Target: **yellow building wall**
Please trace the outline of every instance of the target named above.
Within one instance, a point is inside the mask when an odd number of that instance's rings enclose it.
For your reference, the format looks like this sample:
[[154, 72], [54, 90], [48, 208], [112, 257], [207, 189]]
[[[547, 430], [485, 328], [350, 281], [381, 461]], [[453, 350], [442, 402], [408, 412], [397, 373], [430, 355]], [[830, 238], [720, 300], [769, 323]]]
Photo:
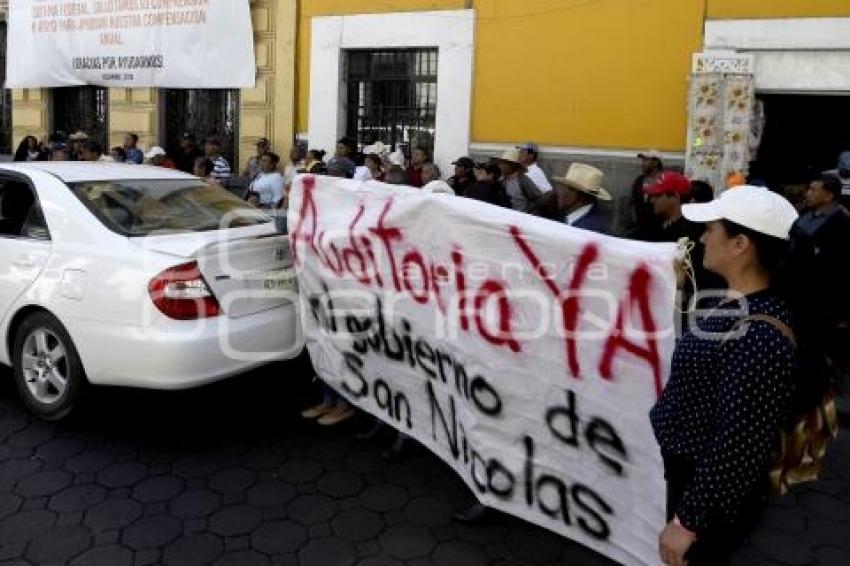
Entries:
[[147, 149], [158, 144], [158, 124], [157, 90], [152, 88], [110, 88], [109, 93], [109, 125], [108, 146], [103, 152], [109, 154], [109, 148], [123, 145], [124, 135], [129, 132], [136, 133], [139, 137], [139, 147]]
[[251, 6], [257, 73], [257, 81], [254, 88], [241, 90], [240, 97], [239, 157], [239, 171], [243, 170], [250, 158], [255, 155], [256, 141], [262, 137], [268, 138], [274, 150], [285, 160], [294, 139], [295, 107], [294, 101], [295, 85], [295, 67], [297, 0], [253, 0]]
[[40, 139], [47, 139], [49, 128], [48, 100], [49, 92], [45, 89], [13, 89], [12, 94], [12, 133], [11, 148], [13, 152], [25, 135], [33, 135]]
[[[252, 0], [251, 9], [257, 72], [256, 86], [251, 89], [242, 89], [240, 93], [238, 151], [239, 163], [233, 165], [241, 172], [254, 153], [256, 141], [262, 137], [269, 138], [275, 151], [284, 156], [288, 154], [294, 135], [294, 78], [296, 0]], [[158, 89], [133, 89], [111, 88], [109, 92], [109, 146], [121, 145], [125, 132], [136, 132], [140, 137], [140, 146], [146, 148], [161, 143]]]
[[650, 146], [662, 150], [681, 150], [685, 146], [687, 81], [692, 53], [702, 49], [703, 2], [675, 0], [605, 0], [597, 3], [578, 0], [538, 0], [534, 2], [505, 2], [501, 0], [476, 0], [477, 22], [473, 117], [473, 140], [487, 142], [506, 142], [527, 139], [549, 145], [606, 148], [637, 148]]
[[845, 17], [850, 16], [850, 0], [708, 0], [707, 16], [712, 19], [782, 18], [797, 17]]
[[370, 1], [352, 0], [302, 0], [299, 18], [298, 65], [298, 132], [308, 131], [310, 24], [312, 16], [375, 12], [475, 8], [476, 14], [472, 139], [476, 142], [513, 142], [526, 139], [549, 145], [607, 148], [636, 148], [650, 146], [663, 150], [680, 150], [685, 146], [687, 81], [692, 53], [701, 50], [704, 2], [693, 0], [601, 0], [537, 0], [526, 2], [499, 0], [450, 1], [420, 0]]

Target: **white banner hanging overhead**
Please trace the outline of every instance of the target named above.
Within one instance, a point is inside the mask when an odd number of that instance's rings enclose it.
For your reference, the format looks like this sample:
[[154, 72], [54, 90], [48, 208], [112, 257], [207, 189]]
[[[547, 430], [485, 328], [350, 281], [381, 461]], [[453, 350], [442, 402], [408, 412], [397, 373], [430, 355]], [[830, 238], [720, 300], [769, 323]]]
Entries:
[[7, 75], [6, 88], [37, 88], [94, 85], [110, 87], [224, 88], [250, 88], [255, 86], [255, 62], [249, 0], [10, 0], [9, 5]]
[[658, 564], [657, 536], [664, 524], [664, 489], [660, 456], [647, 415], [666, 381], [673, 344], [674, 298], [673, 245], [639, 243], [599, 235], [464, 198], [406, 188], [321, 177], [300, 176], [293, 185], [288, 216], [291, 247], [305, 309], [303, 318], [311, 360], [320, 376], [348, 400], [423, 443], [457, 472], [481, 501], [580, 542], [624, 564]]

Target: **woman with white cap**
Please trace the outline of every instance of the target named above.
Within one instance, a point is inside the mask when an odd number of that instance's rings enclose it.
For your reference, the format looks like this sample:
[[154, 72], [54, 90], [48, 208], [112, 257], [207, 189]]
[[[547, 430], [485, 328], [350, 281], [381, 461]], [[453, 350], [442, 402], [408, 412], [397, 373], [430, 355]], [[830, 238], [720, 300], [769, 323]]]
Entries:
[[807, 358], [804, 334], [791, 312], [795, 303], [783, 287], [782, 267], [786, 257], [790, 229], [798, 214], [786, 199], [762, 187], [744, 186], [725, 191], [720, 198], [708, 203], [683, 205], [682, 212], [689, 220], [707, 224], [701, 240], [705, 247], [704, 266], [726, 279], [729, 288], [722, 296], [706, 302], [710, 309], [683, 334], [673, 354], [670, 380], [649, 416], [664, 459], [667, 494], [668, 523], [659, 537], [659, 551], [664, 564], [726, 565], [739, 539], [747, 534], [764, 507], [772, 452], [778, 431], [799, 411], [809, 384], [798, 381], [800, 361]]

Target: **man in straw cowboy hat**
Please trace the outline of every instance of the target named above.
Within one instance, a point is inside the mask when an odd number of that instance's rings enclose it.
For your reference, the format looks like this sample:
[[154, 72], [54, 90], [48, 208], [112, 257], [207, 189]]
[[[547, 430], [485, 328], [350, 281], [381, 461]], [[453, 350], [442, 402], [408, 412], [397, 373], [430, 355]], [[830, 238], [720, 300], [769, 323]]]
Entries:
[[605, 234], [610, 233], [611, 217], [597, 205], [599, 201], [611, 201], [612, 197], [604, 187], [604, 175], [602, 171], [592, 166], [580, 163], [572, 163], [565, 176], [551, 178], [555, 185], [556, 201], [556, 208], [563, 222], [574, 227]]
[[84, 147], [89, 138], [89, 137], [83, 130], [79, 130], [69, 136], [71, 159], [74, 160], [81, 160]]
[[520, 149], [510, 149], [505, 151], [501, 157], [494, 160], [502, 169], [502, 182], [511, 201], [511, 205], [514, 210], [525, 212], [530, 212], [536, 203], [540, 200], [542, 193], [530, 178], [526, 176], [527, 167], [520, 161]]

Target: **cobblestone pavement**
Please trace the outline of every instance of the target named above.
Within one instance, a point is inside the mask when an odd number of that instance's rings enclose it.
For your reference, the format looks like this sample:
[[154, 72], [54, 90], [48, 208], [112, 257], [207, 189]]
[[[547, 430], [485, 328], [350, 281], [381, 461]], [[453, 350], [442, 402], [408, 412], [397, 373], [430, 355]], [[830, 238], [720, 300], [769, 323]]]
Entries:
[[[65, 423], [47, 424], [32, 419], [21, 409], [7, 370], [0, 370], [0, 564], [56, 564], [122, 566], [156, 564], [206, 564], [250, 566], [266, 564], [335, 565], [411, 565], [542, 564], [599, 565], [611, 563], [584, 548], [534, 526], [507, 517], [490, 526], [470, 527], [452, 523], [451, 512], [467, 503], [467, 492], [461, 481], [435, 457], [417, 447], [398, 463], [387, 463], [380, 457], [388, 439], [356, 441], [349, 426], [327, 430], [301, 421], [295, 414], [305, 401], [303, 388], [292, 385], [303, 378], [303, 369], [291, 362], [195, 391], [171, 393], [108, 389], [96, 391], [83, 415]], [[736, 564], [850, 565], [850, 436], [845, 435], [832, 451], [823, 482], [802, 488], [772, 504], [750, 543], [736, 556]]]

